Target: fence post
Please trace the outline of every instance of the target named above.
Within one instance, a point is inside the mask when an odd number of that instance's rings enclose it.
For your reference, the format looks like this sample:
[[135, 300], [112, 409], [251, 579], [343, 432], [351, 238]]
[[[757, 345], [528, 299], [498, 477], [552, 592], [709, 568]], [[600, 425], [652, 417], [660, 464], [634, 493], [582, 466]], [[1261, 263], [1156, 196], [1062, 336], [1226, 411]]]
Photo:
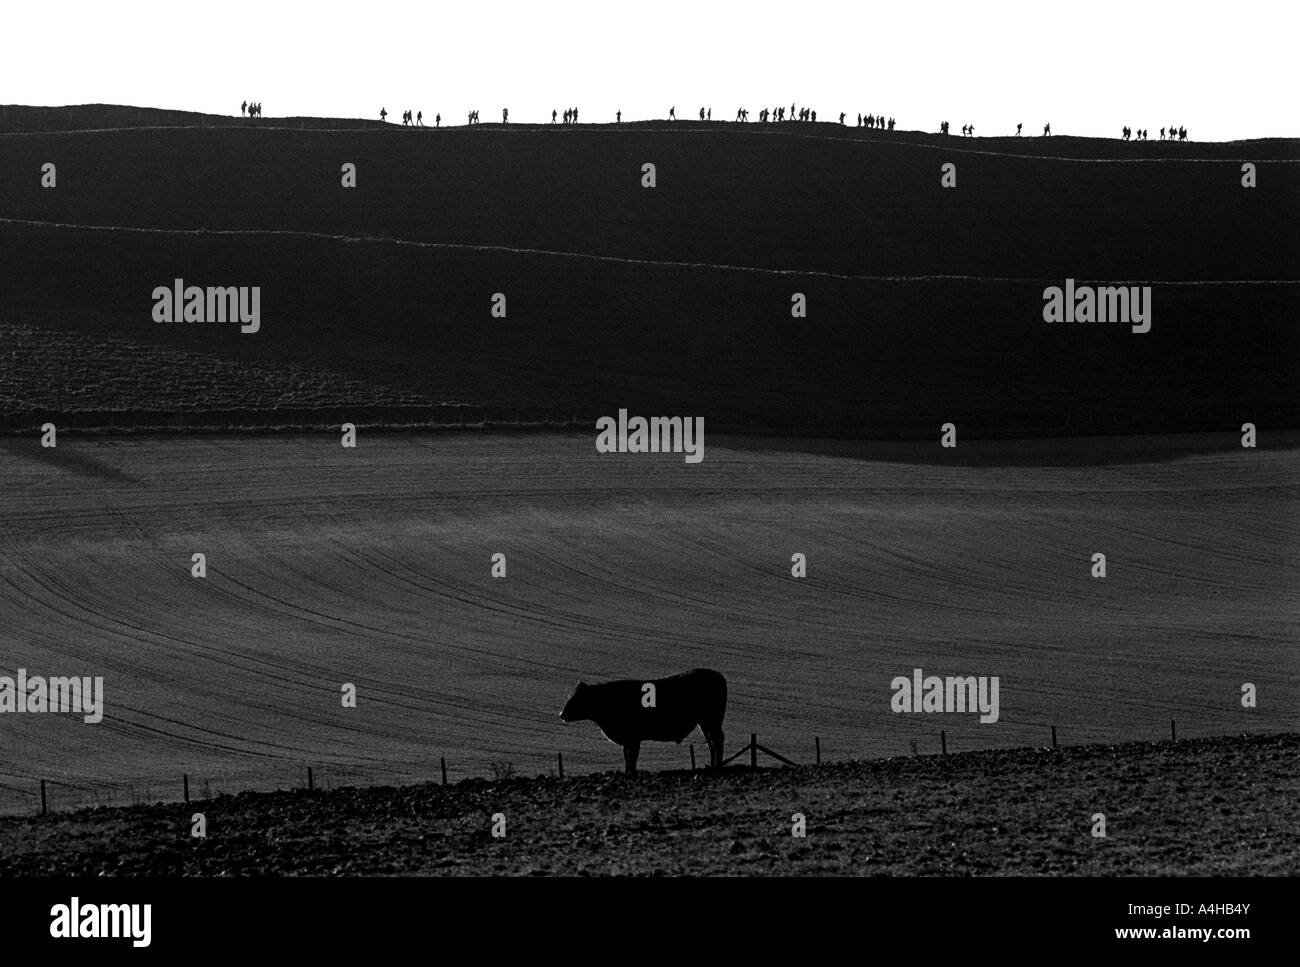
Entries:
[[1175, 722], [1172, 718], [1170, 723], [1171, 729], [1171, 740], [1176, 742], [1176, 729]]
[[757, 768], [757, 744], [756, 733], [751, 733], [751, 741], [750, 745], [751, 759], [751, 768]]
[[696, 771], [696, 764], [695, 753], [693, 744], [690, 744], [689, 749], [690, 749], [691, 769], [693, 772]]
[[307, 785], [308, 791], [313, 791], [314, 787], [314, 779], [312, 767], [308, 765], [307, 770]]
[[46, 781], [44, 779], [40, 780], [41, 800], [41, 816], [47, 815]]
[[188, 803], [190, 800], [189, 791], [188, 774], [183, 774], [183, 783], [184, 801]]
[[562, 753], [557, 753], [558, 765], [558, 774], [559, 778], [563, 779], [564, 777], [563, 762]]
[[819, 737], [815, 736], [815, 748], [816, 764], [821, 765], [820, 742]]
[[445, 787], [447, 784], [447, 773], [445, 757], [440, 757], [441, 769], [442, 783]]
[[1054, 749], [1058, 747], [1057, 738], [1056, 727], [1053, 725], [1051, 728], [1052, 746]]
[[946, 731], [941, 730], [941, 754], [946, 755]]

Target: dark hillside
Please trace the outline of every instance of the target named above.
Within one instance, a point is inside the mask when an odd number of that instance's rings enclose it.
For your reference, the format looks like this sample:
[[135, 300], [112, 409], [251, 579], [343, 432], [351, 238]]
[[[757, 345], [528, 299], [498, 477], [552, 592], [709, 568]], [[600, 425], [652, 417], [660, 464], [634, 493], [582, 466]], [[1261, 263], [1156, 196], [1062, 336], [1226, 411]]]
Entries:
[[[587, 421], [619, 409], [702, 415], [712, 428], [876, 437], [929, 436], [948, 420], [977, 435], [1297, 424], [1295, 312], [1300, 248], [1300, 155], [1296, 141], [1161, 144], [1055, 138], [967, 139], [822, 125], [489, 126], [422, 131], [364, 121], [217, 118], [129, 108], [8, 109], [0, 166], [0, 243], [8, 254], [0, 291], [0, 331], [7, 346], [0, 410], [11, 427], [59, 414], [65, 423], [96, 424], [105, 410], [269, 410], [304, 402], [314, 407], [470, 404], [483, 412]], [[1152, 284], [1152, 331], [1135, 335], [1123, 323], [1045, 324], [1043, 288], [1067, 279]], [[262, 332], [241, 336], [233, 325], [153, 323], [151, 291], [179, 276], [189, 284], [262, 286]], [[1259, 188], [1241, 188], [1241, 161], [1258, 163]], [[958, 188], [940, 189], [940, 164], [957, 164]], [[508, 319], [489, 317], [492, 293], [507, 294]], [[790, 318], [791, 293], [807, 295], [808, 319]], [[57, 164], [58, 188], [40, 188], [44, 162]], [[357, 164], [357, 188], [340, 187], [342, 163]], [[657, 188], [640, 187], [642, 163], [657, 165]], [[270, 386], [261, 374], [293, 372], [293, 382]], [[226, 375], [204, 381], [195, 358]], [[161, 232], [90, 230], [79, 226], [157, 229]]]

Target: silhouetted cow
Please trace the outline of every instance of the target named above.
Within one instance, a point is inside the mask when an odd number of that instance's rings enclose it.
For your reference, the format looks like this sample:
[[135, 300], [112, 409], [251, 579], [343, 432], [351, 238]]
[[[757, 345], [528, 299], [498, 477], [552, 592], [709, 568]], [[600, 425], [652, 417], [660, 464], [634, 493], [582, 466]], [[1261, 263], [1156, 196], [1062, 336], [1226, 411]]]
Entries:
[[725, 713], [727, 690], [724, 675], [709, 669], [695, 669], [672, 677], [656, 680], [622, 680], [593, 685], [580, 682], [570, 696], [560, 716], [565, 723], [586, 720], [594, 721], [608, 740], [623, 746], [626, 772], [635, 772], [641, 742], [646, 740], [681, 742], [699, 725], [710, 749], [710, 763], [714, 768], [722, 766], [724, 737], [722, 722]]

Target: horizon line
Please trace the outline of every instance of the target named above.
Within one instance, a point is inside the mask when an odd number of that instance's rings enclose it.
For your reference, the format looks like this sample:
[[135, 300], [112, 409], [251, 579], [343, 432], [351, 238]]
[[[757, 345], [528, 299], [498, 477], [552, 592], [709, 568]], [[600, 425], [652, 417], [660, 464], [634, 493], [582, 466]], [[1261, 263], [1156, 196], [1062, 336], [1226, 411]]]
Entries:
[[[86, 102], [74, 104], [45, 105], [9, 103], [0, 105], [0, 110], [65, 111], [78, 108], [100, 108], [187, 115], [237, 122], [251, 122], [250, 126], [265, 130], [359, 131], [400, 129], [455, 130], [485, 129], [499, 133], [513, 128], [546, 130], [583, 128], [587, 130], [632, 125], [661, 124], [668, 126], [660, 130], [712, 130], [722, 132], [769, 130], [826, 140], [852, 140], [800, 133], [795, 129], [806, 126], [821, 126], [876, 135], [917, 134], [960, 142], [964, 141], [1025, 140], [1036, 142], [1048, 138], [1140, 144], [1225, 145], [1258, 142], [1300, 142], [1300, 135], [1261, 135], [1223, 140], [1125, 139], [1117, 136], [1062, 133], [973, 135], [949, 134], [918, 128], [899, 128], [895, 131], [840, 122], [835, 119], [808, 121], [786, 119], [779, 121], [700, 120], [693, 115], [681, 118], [653, 117], [566, 123], [545, 120], [531, 121], [457, 123], [438, 126], [407, 124], [374, 118], [331, 115], [273, 115], [264, 120], [287, 122], [325, 121], [358, 123], [355, 128], [290, 128], [257, 123], [264, 119], [183, 108], [171, 108], [103, 102]], [[157, 124], [39, 131], [0, 131], [0, 136], [97, 133], [130, 130], [160, 130], [210, 127], [206, 125]], [[1226, 161], [1239, 159], [1094, 159], [1062, 158], [1058, 160], [1132, 161], [1137, 160], [1205, 160]], [[1027, 158], [1044, 158], [1040, 155], [1022, 155]]]

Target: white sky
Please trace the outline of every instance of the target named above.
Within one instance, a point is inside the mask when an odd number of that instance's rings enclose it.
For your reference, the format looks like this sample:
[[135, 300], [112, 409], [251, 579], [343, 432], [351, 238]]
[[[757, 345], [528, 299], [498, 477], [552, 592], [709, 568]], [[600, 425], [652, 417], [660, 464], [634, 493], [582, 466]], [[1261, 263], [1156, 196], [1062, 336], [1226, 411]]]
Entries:
[[935, 129], [940, 120], [976, 124], [976, 135], [1011, 133], [1019, 120], [1034, 134], [1050, 119], [1054, 133], [1115, 136], [1119, 128], [1183, 124], [1197, 141], [1295, 134], [1296, 57], [1300, 4], [1289, 2], [1025, 2], [940, 0], [744, 2], [658, 0], [413, 2], [187, 2], [6, 0], [0, 19], [0, 103], [53, 105], [104, 102], [236, 114], [241, 99], [262, 100], [266, 117], [289, 115], [375, 117], [382, 105], [393, 115], [408, 107], [458, 123], [472, 106], [490, 123], [508, 105], [512, 121], [548, 121], [551, 109], [579, 106], [581, 121], [656, 118], [675, 104], [679, 118], [695, 117], [701, 105], [712, 106], [715, 120], [733, 118], [738, 106], [809, 105], [826, 121], [842, 111], [894, 115], [902, 128]]

